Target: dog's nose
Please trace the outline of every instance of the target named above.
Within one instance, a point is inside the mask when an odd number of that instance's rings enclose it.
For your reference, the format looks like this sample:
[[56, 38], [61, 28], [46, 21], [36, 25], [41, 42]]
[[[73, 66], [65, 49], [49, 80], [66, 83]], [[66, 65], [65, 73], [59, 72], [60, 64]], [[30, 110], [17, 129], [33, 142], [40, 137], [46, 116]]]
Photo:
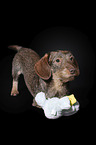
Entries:
[[76, 70], [74, 69], [70, 69], [70, 73], [73, 74], [74, 74]]

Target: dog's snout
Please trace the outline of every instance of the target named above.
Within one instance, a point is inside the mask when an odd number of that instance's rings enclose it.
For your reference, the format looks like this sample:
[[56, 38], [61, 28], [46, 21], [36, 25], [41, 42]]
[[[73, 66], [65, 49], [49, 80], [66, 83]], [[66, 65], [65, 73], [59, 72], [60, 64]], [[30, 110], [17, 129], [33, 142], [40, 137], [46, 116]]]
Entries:
[[76, 70], [74, 69], [70, 69], [70, 73], [73, 74], [74, 74]]

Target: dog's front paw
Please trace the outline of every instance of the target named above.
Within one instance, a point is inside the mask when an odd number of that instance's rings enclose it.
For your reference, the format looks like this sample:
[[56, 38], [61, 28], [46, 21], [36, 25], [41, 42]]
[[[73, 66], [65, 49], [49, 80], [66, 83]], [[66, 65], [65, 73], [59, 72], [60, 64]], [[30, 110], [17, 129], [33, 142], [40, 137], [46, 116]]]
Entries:
[[19, 91], [17, 90], [12, 90], [11, 92], [11, 96], [17, 96], [19, 93]]

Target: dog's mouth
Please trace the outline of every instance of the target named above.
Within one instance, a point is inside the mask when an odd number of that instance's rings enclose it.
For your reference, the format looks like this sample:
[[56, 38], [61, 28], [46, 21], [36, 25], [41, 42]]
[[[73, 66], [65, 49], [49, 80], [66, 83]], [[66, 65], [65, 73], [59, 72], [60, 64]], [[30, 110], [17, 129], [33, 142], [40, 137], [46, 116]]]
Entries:
[[70, 76], [70, 77], [63, 81], [66, 81], [64, 82], [73, 81], [75, 78], [75, 76]]
[[71, 75], [66, 75], [62, 77], [63, 82], [73, 81], [74, 79], [78, 77], [78, 75], [76, 74], [69, 74]]
[[76, 76], [70, 76], [69, 79], [70, 81], [74, 80]]
[[80, 73], [79, 68], [70, 68], [72, 69], [65, 68], [62, 72], [63, 75], [68, 78], [69, 77], [78, 76]]
[[71, 81], [75, 79], [75, 78], [79, 76], [80, 73], [79, 70], [80, 69], [76, 70], [76, 72], [72, 74], [70, 74], [69, 79], [69, 81]]
[[79, 69], [75, 69], [75, 71], [73, 70], [72, 69], [70, 73], [69, 69], [65, 68], [60, 74], [59, 76], [58, 73], [54, 75], [56, 77], [54, 77], [57, 81], [58, 79], [64, 83], [74, 80], [79, 74], [79, 72], [80, 74]]
[[58, 78], [56, 78], [62, 81], [60, 82], [66, 83], [75, 79], [75, 76], [71, 76], [67, 78], [66, 77]]

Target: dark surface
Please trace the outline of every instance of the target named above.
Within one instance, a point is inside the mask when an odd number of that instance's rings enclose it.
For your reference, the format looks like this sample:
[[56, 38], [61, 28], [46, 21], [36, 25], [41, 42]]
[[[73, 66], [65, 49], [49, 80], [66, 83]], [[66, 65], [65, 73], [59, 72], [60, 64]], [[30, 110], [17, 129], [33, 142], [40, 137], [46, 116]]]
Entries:
[[[44, 115], [43, 110], [33, 107], [32, 106], [32, 97], [27, 88], [24, 81], [23, 76], [20, 76], [19, 80], [19, 95], [15, 97], [11, 96], [10, 95], [12, 84], [11, 67], [13, 56], [14, 58], [15, 52], [13, 51], [8, 49], [8, 45], [17, 44], [17, 45], [21, 45], [25, 47], [30, 47], [36, 51], [41, 57], [47, 52], [54, 50], [60, 49], [67, 50], [71, 50], [77, 60], [80, 67], [80, 76], [70, 83], [70, 91], [75, 94], [75, 96], [79, 102], [80, 104], [80, 111], [72, 116], [59, 118], [58, 120], [76, 120], [80, 119], [83, 120], [89, 118], [89, 117], [94, 118], [96, 101], [95, 96], [95, 62], [95, 33], [94, 31], [95, 27], [76, 25], [77, 24], [70, 25], [71, 29], [69, 26], [65, 29], [65, 25], [57, 27], [56, 25], [50, 25], [52, 24], [46, 25], [33, 25], [33, 27], [26, 27], [26, 29], [23, 29], [18, 23], [18, 30], [17, 30], [11, 25], [7, 28], [5, 29], [4, 34], [5, 35], [2, 41], [2, 53], [0, 53], [0, 115], [3, 117], [8, 118], [16, 118], [14, 119], [22, 118], [25, 120], [47, 120]], [[15, 26], [16, 24], [12, 25]]]

